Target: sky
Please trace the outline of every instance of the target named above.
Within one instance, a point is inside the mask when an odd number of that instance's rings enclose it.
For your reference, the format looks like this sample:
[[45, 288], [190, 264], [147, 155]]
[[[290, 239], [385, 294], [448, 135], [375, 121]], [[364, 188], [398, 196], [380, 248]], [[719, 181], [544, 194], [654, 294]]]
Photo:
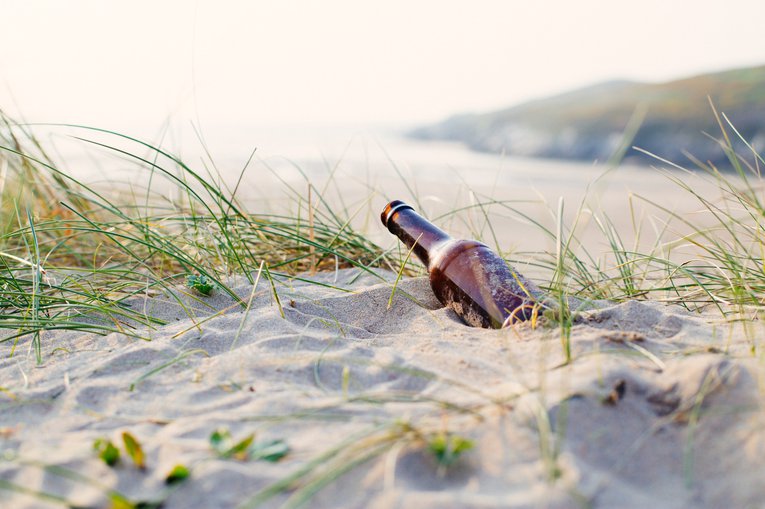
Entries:
[[114, 129], [154, 128], [166, 121], [215, 126], [264, 126], [360, 124], [411, 125], [431, 122], [456, 113], [490, 110], [605, 80], [618, 79], [660, 81], [732, 67], [765, 64], [765, 43], [761, 42], [765, 3], [760, 0], [643, 0], [636, 2], [605, 0], [517, 1], [345, 0], [245, 1], [225, 0], [0, 0], [3, 16], [0, 34], [0, 109], [31, 122], [78, 123]]

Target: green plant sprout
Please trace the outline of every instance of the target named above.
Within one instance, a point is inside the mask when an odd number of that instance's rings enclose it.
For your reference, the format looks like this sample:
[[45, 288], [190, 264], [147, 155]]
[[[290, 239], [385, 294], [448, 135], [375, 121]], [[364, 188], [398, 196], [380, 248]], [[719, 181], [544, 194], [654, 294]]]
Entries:
[[130, 457], [136, 467], [142, 470], [146, 468], [145, 457], [142, 446], [134, 436], [125, 430], [122, 434], [123, 443], [128, 456]]
[[94, 441], [93, 448], [98, 454], [98, 457], [107, 465], [111, 467], [115, 466], [119, 462], [120, 456], [120, 451], [111, 441], [104, 439], [98, 439]]
[[257, 460], [261, 460], [271, 462], [277, 462], [289, 453], [289, 447], [284, 441], [279, 439], [260, 442], [255, 442], [255, 434], [251, 433], [241, 440], [235, 441], [232, 436], [229, 430], [225, 428], [219, 428], [210, 435], [209, 441], [212, 448], [218, 455], [221, 459], [235, 459], [240, 461]]
[[189, 275], [187, 278], [187, 286], [202, 295], [207, 296], [211, 295], [215, 286], [213, 281], [204, 275]]
[[184, 465], [178, 464], [169, 472], [165, 478], [165, 484], [170, 485], [177, 484], [187, 479], [191, 474], [189, 469]]
[[428, 443], [428, 448], [435, 458], [440, 467], [448, 467], [455, 463], [463, 453], [473, 448], [474, 444], [472, 440], [450, 433], [441, 432], [433, 436]]

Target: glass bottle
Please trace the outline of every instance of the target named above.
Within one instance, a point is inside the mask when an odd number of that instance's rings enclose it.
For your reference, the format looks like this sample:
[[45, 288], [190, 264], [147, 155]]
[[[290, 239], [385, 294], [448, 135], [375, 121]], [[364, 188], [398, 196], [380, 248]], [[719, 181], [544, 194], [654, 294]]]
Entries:
[[408, 246], [427, 268], [432, 289], [440, 302], [455, 311], [468, 325], [487, 328], [500, 328], [532, 317], [534, 304], [540, 294], [539, 289], [519, 274], [485, 244], [474, 240], [456, 240], [422, 217], [410, 206], [398, 199], [387, 204], [381, 215], [382, 222], [389, 230]]

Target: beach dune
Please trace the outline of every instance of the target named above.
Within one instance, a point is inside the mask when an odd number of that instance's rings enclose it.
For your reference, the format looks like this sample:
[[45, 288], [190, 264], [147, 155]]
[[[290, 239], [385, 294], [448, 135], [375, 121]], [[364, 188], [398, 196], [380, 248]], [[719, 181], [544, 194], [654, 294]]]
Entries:
[[[67, 332], [43, 332], [44, 363], [38, 366], [23, 342], [0, 360], [0, 489], [1, 507], [120, 507], [117, 502], [162, 502], [164, 508], [271, 507], [285, 506], [382, 508], [505, 507], [756, 507], [765, 495], [760, 478], [765, 466], [765, 435], [759, 326], [753, 321], [745, 329], [655, 302], [598, 303], [580, 314], [570, 332], [571, 362], [567, 362], [559, 328], [542, 320], [502, 330], [471, 329], [435, 300], [426, 278], [404, 279], [394, 288], [395, 273], [345, 270], [276, 281], [277, 300], [269, 284], [231, 283], [250, 308], [245, 309], [220, 292], [208, 297], [189, 294], [187, 288], [128, 302], [163, 320], [166, 325], [136, 330], [145, 340], [117, 333], [106, 336]], [[125, 453], [114, 467], [107, 466], [92, 448], [96, 439], [109, 440], [121, 449], [125, 431], [136, 438], [145, 453], [145, 469], [136, 468]], [[233, 443], [255, 434], [249, 456], [217, 450], [210, 435], [226, 428]], [[167, 486], [165, 476], [179, 463], [190, 469], [189, 479]], [[257, 450], [270, 444], [282, 452], [270, 458], [258, 458]]]

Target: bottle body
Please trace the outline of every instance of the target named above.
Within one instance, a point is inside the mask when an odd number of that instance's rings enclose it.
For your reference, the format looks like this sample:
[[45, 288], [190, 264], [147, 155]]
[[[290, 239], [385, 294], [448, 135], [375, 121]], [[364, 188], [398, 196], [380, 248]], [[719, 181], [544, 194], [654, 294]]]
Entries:
[[530, 318], [538, 289], [508, 266], [506, 262], [483, 243], [470, 240], [455, 240], [418, 215], [411, 207], [398, 200], [387, 205], [381, 217], [384, 225], [407, 245], [427, 267], [432, 289], [440, 302], [454, 310], [469, 326], [499, 328]]

